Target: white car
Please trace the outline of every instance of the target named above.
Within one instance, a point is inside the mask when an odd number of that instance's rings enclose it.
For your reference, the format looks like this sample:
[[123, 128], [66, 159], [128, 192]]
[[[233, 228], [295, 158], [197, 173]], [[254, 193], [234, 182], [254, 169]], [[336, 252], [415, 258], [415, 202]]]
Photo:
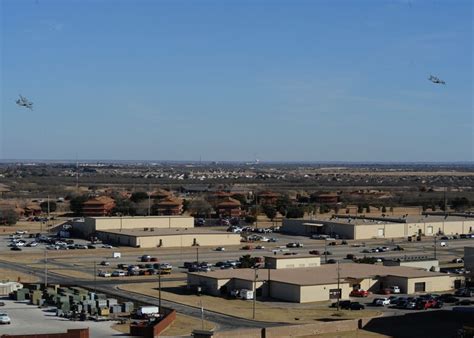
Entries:
[[31, 242], [26, 245], [29, 247], [34, 247], [38, 246], [38, 242], [34, 241]]
[[101, 277], [110, 277], [113, 275], [109, 272], [105, 271], [100, 271], [98, 275]]
[[50, 245], [45, 248], [48, 250], [58, 250], [60, 249], [59, 246], [54, 245]]
[[17, 229], [16, 234], [21, 235], [26, 234], [29, 232], [27, 231], [18, 230]]
[[124, 271], [116, 270], [110, 275], [113, 277], [122, 277], [126, 276], [126, 273]]
[[401, 291], [399, 287], [397, 286], [390, 286], [389, 289], [391, 293], [397, 294], [401, 293]]
[[172, 269], [172, 265], [168, 263], [163, 263], [159, 265], [159, 268], [162, 269]]
[[111, 249], [114, 247], [111, 245], [105, 244], [101, 246], [103, 247], [101, 248]]
[[443, 247], [447, 247], [448, 246], [446, 242], [440, 242], [440, 246]]
[[10, 324], [11, 322], [11, 320], [7, 313], [0, 313], [0, 324]]
[[379, 298], [375, 299], [375, 305], [380, 306], [385, 306], [390, 305], [390, 300], [387, 298]]

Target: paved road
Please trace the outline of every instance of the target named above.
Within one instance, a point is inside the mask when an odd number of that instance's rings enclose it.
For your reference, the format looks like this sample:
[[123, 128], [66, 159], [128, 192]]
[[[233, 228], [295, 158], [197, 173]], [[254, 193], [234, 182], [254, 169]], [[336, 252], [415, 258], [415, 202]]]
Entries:
[[[146, 304], [159, 305], [159, 301], [157, 298], [117, 289], [119, 285], [116, 280], [98, 280], [97, 282], [80, 280], [66, 277], [53, 273], [48, 273], [48, 283], [55, 283], [65, 285], [71, 284], [93, 289], [97, 291], [132, 301], [139, 301]], [[288, 325], [283, 323], [278, 323], [264, 322], [248, 320], [211, 311], [205, 310], [205, 319], [217, 323], [217, 330], [230, 330], [244, 327], [259, 328], [282, 325]], [[181, 304], [165, 300], [162, 300], [162, 306], [172, 308], [180, 313], [199, 318], [201, 318], [201, 312], [200, 308]], [[23, 266], [22, 264], [0, 261], [0, 268], [5, 268], [31, 274], [37, 276], [43, 280], [44, 274], [42, 270], [38, 268], [32, 268]], [[182, 280], [182, 278], [163, 278], [168, 281]], [[129, 280], [128, 283], [141, 283], [145, 281], [139, 280], [135, 281]], [[124, 281], [119, 283], [124, 285]]]

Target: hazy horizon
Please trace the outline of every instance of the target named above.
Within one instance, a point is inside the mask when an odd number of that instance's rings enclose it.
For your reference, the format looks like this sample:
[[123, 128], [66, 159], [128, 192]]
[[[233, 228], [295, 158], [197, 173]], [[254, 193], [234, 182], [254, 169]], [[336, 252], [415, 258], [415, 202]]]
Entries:
[[[71, 159], [149, 161], [220, 161], [253, 162], [257, 157], [261, 162], [453, 163], [474, 161], [472, 40], [473, 2], [467, 0], [445, 1], [275, 1], [156, 1], [63, 1], [55, 0], [27, 1], [1, 0], [0, 9], [2, 22], [0, 159]], [[15, 105], [19, 93], [34, 102], [33, 111]], [[435, 84], [427, 80], [430, 74], [440, 77], [447, 85]]]

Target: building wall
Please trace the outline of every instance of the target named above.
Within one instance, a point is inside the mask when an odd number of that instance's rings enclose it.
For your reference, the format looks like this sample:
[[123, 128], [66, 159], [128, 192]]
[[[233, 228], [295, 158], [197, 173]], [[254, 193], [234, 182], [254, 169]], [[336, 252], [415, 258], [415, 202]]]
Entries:
[[270, 257], [265, 257], [265, 267], [272, 269], [292, 268], [311, 267], [316, 267], [321, 265], [320, 263], [321, 259], [317, 256], [313, 257], [295, 258]]
[[425, 282], [425, 292], [438, 292], [450, 290], [454, 289], [454, 282], [456, 278], [447, 275], [445, 276], [428, 277], [416, 278], [410, 278], [394, 276], [387, 276], [385, 279], [388, 285], [386, 286], [398, 285], [401, 289], [401, 293], [415, 293], [415, 283]]
[[403, 266], [415, 268], [421, 268], [426, 270], [429, 271], [434, 267], [434, 271], [439, 271], [439, 261], [437, 260], [425, 260], [423, 261], [400, 261], [402, 262], [394, 261], [384, 261], [383, 265], [386, 266]]
[[210, 277], [196, 275], [188, 274], [187, 277], [187, 286], [203, 286], [203, 292], [216, 296], [220, 296], [220, 288], [225, 285], [228, 285], [229, 290], [231, 287], [231, 279], [218, 279]]
[[194, 228], [194, 218], [185, 216], [167, 216], [131, 217], [127, 216], [125, 217], [111, 217], [97, 218], [87, 217], [82, 221], [77, 221], [73, 223], [73, 230], [76, 235], [83, 237], [88, 237], [96, 231], [107, 230], [132, 229], [138, 229], [142, 230], [145, 228]]
[[471, 271], [472, 274], [474, 271], [474, 247], [464, 247], [464, 266], [467, 271]]
[[[302, 303], [321, 301], [325, 301], [329, 300], [329, 289], [337, 289], [338, 284], [325, 284], [327, 285], [322, 285], [300, 286], [300, 297], [299, 302]], [[341, 288], [342, 293], [341, 294], [341, 299], [348, 298], [350, 293], [352, 289], [348, 283], [340, 283], [339, 288]]]
[[222, 246], [239, 245], [241, 239], [240, 234], [227, 233], [223, 232], [222, 234], [181, 234], [171, 235], [141, 236], [137, 236], [122, 234], [103, 232], [98, 232], [98, 237], [102, 240], [115, 245], [122, 245], [145, 248], [164, 247], [188, 247], [197, 245], [202, 246], [214, 246], [218, 245]]
[[271, 291], [270, 293], [270, 297], [273, 298], [285, 301], [294, 302], [300, 302], [300, 286], [298, 285], [284, 283], [272, 281], [270, 287]]

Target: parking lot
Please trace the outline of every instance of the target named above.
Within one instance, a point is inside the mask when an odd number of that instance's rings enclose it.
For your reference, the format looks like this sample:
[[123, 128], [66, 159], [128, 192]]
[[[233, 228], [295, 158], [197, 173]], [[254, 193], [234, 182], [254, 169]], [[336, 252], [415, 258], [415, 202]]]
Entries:
[[31, 323], [34, 323], [34, 332], [39, 334], [46, 333], [63, 333], [70, 329], [86, 328], [89, 327], [90, 337], [102, 338], [103, 337], [119, 336], [123, 335], [110, 327], [117, 322], [109, 321], [102, 322], [86, 321], [88, 322], [73, 321], [55, 316], [55, 308], [47, 308], [41, 309], [34, 305], [30, 305], [26, 302], [18, 302], [3, 298], [0, 301], [6, 304], [0, 307], [0, 312], [7, 312], [11, 319], [11, 325], [0, 325], [0, 334], [32, 334], [32, 328]]

